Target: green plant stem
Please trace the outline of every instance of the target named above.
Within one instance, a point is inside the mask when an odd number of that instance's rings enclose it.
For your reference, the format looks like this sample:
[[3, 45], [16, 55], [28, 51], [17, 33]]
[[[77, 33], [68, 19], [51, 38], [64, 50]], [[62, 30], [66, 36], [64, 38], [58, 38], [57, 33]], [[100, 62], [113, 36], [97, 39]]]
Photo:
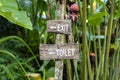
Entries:
[[46, 70], [44, 68], [43, 75], [43, 80], [47, 80], [45, 79], [46, 71]]
[[108, 72], [109, 68], [108, 64], [109, 66], [109, 55], [110, 43], [111, 37], [112, 27], [114, 14], [114, 0], [111, 0], [112, 4], [111, 5], [111, 11], [109, 24], [107, 32], [107, 40], [106, 53], [105, 63], [104, 74], [104, 80], [107, 80]]
[[87, 13], [87, 9], [86, 11], [87, 7], [86, 0], [83, 0], [83, 17], [84, 15], [82, 22], [82, 28], [83, 34], [82, 32], [83, 37], [82, 35], [83, 39], [82, 42], [83, 40], [83, 50], [81, 51], [83, 51], [82, 55], [83, 53], [82, 57], [83, 55], [82, 60], [82, 80], [87, 80], [87, 78], [86, 73], [87, 75], [86, 70], [86, 65], [87, 67], [86, 62], [86, 54], [87, 56], [86, 51], [87, 44], [86, 31], [86, 23]]
[[70, 60], [66, 60], [67, 72], [67, 76], [68, 74], [67, 78], [68, 80], [72, 80], [72, 74], [71, 76], [72, 72], [71, 69], [72, 71]]
[[[96, 70], [97, 74], [96, 75], [96, 79], [94, 80], [99, 80], [99, 76], [102, 76], [104, 72], [103, 69], [104, 64], [105, 52], [106, 46], [105, 48], [106, 44], [106, 39], [105, 37], [104, 42], [101, 54], [101, 58], [99, 60], [99, 64], [97, 69]], [[106, 36], [106, 30], [105, 28], [105, 32], [104, 36]]]
[[[118, 63], [118, 70], [117, 74], [115, 78], [115, 80], [119, 80], [120, 68], [120, 61], [119, 63], [120, 59], [120, 55], [118, 54], [118, 61], [117, 59]], [[119, 48], [118, 50], [118, 53], [120, 52]]]
[[[101, 52], [101, 40], [102, 39], [98, 38], [98, 42], [99, 54], [99, 59], [100, 59], [102, 55]], [[97, 32], [99, 33], [97, 33], [99, 37], [100, 35], [100, 26], [96, 26], [97, 28]]]
[[75, 80], [79, 80], [79, 76], [78, 78], [79, 75], [77, 71], [77, 61], [74, 61], [75, 73], [76, 77]]
[[[71, 60], [67, 60], [66, 65], [67, 63], [67, 77], [68, 75], [67, 80], [72, 80], [73, 78], [71, 77], [75, 75], [71, 75], [73, 74], [72, 71], [72, 66], [71, 62], [72, 64]], [[69, 44], [74, 42], [74, 38], [73, 35], [74, 37], [74, 32], [72, 31], [71, 31], [69, 36], [68, 34], [68, 44]], [[75, 26], [72, 24], [71, 29], [74, 30], [72, 28]], [[74, 67], [76, 66], [74, 65], [73, 65]], [[73, 62], [74, 64], [74, 61]]]
[[[86, 26], [86, 20], [87, 20], [87, 1], [86, 0], [83, 0], [83, 21], [82, 21], [82, 25], [83, 25], [83, 40], [82, 41], [83, 41], [83, 64], [82, 64], [83, 66], [82, 66], [84, 71], [81, 71], [84, 72], [82, 76], [83, 77], [82, 80], [87, 80], [87, 76], [89, 76], [90, 80], [93, 80], [93, 77], [94, 75], [93, 74], [94, 74], [94, 71], [92, 71], [92, 69], [91, 69], [91, 64], [90, 64], [89, 48], [88, 48], [88, 44], [87, 44], [87, 37], [86, 37], [86, 34], [87, 34], [87, 26]], [[88, 73], [87, 73], [87, 70], [88, 70]], [[94, 70], [94, 69], [93, 69]], [[85, 71], [85, 72], [84, 71]]]
[[7, 36], [9, 37], [2, 38], [0, 39], [0, 43], [4, 42], [10, 39], [16, 39], [23, 43], [28, 49], [31, 53], [36, 61], [37, 64], [40, 68], [40, 65], [38, 61], [30, 47], [28, 46], [26, 42], [19, 37], [15, 36]]
[[80, 10], [79, 14], [80, 12], [80, 17], [82, 20], [83, 15], [82, 17], [83, 13], [82, 15], [82, 10], [80, 0], [78, 0], [79, 12]]

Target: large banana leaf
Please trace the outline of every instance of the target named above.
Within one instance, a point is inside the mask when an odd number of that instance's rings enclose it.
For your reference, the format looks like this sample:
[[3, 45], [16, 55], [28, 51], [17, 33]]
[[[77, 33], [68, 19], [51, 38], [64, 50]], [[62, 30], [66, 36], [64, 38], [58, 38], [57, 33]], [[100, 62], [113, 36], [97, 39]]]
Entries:
[[29, 18], [28, 16], [27, 18], [27, 15], [25, 11], [18, 11], [18, 6], [16, 0], [0, 0], [0, 15], [7, 19], [11, 22], [25, 28], [32, 30], [32, 24]]

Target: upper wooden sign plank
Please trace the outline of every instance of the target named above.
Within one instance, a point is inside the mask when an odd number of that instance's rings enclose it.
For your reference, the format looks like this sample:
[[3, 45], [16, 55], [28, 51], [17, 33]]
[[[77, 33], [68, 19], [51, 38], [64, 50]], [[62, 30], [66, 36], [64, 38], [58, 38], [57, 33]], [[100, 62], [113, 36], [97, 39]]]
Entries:
[[79, 45], [77, 44], [62, 44], [64, 45], [60, 44], [62, 45], [56, 44], [41, 44], [40, 47], [40, 59], [43, 60], [59, 59], [79, 59]]
[[71, 21], [69, 20], [48, 20], [47, 23], [47, 31], [50, 32], [59, 33], [66, 34], [70, 34], [72, 30], [71, 29]]

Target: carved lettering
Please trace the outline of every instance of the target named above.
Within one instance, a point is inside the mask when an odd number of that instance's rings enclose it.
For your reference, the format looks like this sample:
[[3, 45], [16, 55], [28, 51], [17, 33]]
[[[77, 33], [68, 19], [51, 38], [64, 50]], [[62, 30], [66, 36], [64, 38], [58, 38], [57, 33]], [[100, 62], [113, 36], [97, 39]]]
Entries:
[[61, 33], [66, 34], [70, 34], [71, 30], [72, 32], [71, 27], [71, 21], [69, 20], [51, 20], [47, 21], [47, 30], [48, 32]]
[[58, 49], [56, 50], [57, 56], [74, 56], [75, 50], [76, 49]]
[[79, 57], [79, 45], [75, 44], [66, 44], [56, 45], [58, 44], [55, 45], [51, 44], [53, 45], [47, 44], [44, 44], [40, 45], [40, 59], [43, 60], [58, 59], [78, 59]]
[[61, 31], [66, 32], [70, 31], [68, 29], [68, 25], [66, 24], [67, 25], [62, 25], [58, 24], [57, 27], [57, 31], [58, 31], [62, 32]]

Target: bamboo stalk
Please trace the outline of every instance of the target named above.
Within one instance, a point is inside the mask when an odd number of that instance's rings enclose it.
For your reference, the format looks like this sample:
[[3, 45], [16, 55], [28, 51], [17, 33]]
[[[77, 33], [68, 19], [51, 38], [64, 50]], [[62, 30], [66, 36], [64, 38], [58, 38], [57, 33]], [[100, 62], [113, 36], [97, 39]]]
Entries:
[[80, 0], [78, 0], [79, 12], [80, 10], [79, 14], [80, 12], [80, 17], [82, 20], [83, 15], [82, 17], [82, 9], [80, 5], [80, 3], [81, 5]]
[[[98, 42], [99, 50], [99, 60], [101, 57], [101, 40], [102, 39], [98, 38]], [[97, 33], [99, 37], [100, 35], [100, 26], [96, 26], [97, 28], [97, 32], [99, 33]]]
[[86, 70], [86, 50], [87, 44], [86, 31], [86, 24], [87, 12], [86, 8], [87, 8], [86, 0], [83, 0], [83, 17], [84, 15], [82, 22], [82, 27], [83, 35], [82, 33], [83, 37], [82, 35], [83, 39], [82, 42], [83, 40], [83, 51], [82, 49], [83, 53], [81, 54], [83, 54], [82, 61], [82, 80], [87, 80], [86, 73], [87, 75]]
[[[105, 37], [103, 46], [101, 53], [101, 56], [99, 58], [99, 64], [97, 69], [96, 70], [97, 74], [96, 75], [96, 79], [94, 80], [99, 80], [99, 76], [103, 76], [104, 70], [103, 72], [104, 61], [105, 55], [106, 43], [106, 39]], [[104, 36], [106, 36], [106, 32], [105, 32]], [[106, 31], [106, 29], [104, 30]]]
[[72, 75], [72, 70], [70, 60], [66, 60], [67, 71], [66, 69], [67, 73], [67, 80], [72, 80], [72, 76], [71, 73]]
[[[99, 77], [102, 76], [103, 76], [104, 70], [103, 72], [104, 62], [105, 55], [106, 45], [106, 40], [107, 30], [107, 26], [105, 25], [105, 27], [104, 32], [105, 30], [104, 36], [105, 36], [102, 49], [101, 52], [99, 59], [99, 64], [97, 69], [96, 70], [97, 74], [96, 75], [96, 79], [94, 80], [99, 80]], [[108, 24], [107, 23], [107, 17], [105, 15], [105, 24]], [[106, 8], [104, 10], [106, 13]]]
[[108, 69], [109, 65], [108, 67], [109, 63], [109, 55], [110, 43], [111, 37], [112, 27], [114, 14], [114, 0], [111, 0], [112, 4], [111, 5], [111, 11], [110, 15], [112, 16], [110, 16], [109, 25], [107, 31], [107, 39], [106, 52], [105, 64], [104, 73], [104, 80], [107, 80], [108, 72], [109, 67]]

